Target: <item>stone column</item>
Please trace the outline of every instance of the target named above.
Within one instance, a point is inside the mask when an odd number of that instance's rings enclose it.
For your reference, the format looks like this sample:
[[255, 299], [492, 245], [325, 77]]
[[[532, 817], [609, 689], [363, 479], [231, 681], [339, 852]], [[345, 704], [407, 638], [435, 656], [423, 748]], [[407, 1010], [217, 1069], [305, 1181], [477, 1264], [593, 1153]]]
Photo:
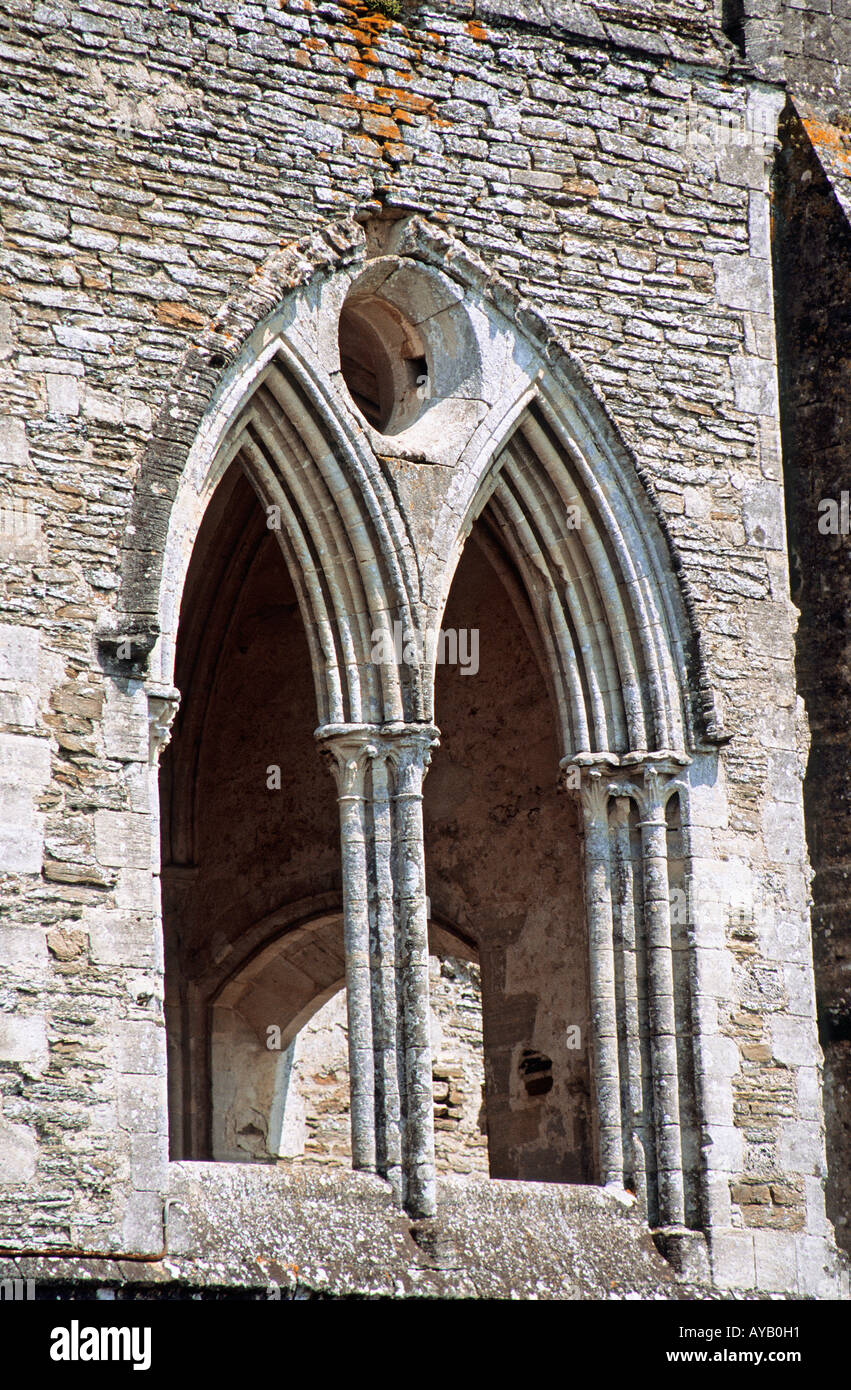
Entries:
[[391, 754], [395, 775], [394, 803], [396, 840], [394, 860], [397, 918], [397, 966], [400, 974], [405, 1093], [406, 1098], [404, 1140], [405, 1201], [409, 1210], [422, 1217], [436, 1213], [436, 1188], [434, 1146], [434, 1119], [428, 974], [429, 956], [422, 811], [422, 786], [438, 731], [411, 727], [394, 739]]
[[625, 1176], [632, 1179], [641, 1211], [647, 1215], [647, 1162], [643, 1096], [643, 1072], [635, 901], [634, 872], [629, 820], [632, 803], [628, 796], [616, 796], [611, 816], [614, 858], [614, 918], [622, 965], [623, 995], [623, 1016], [621, 1022], [626, 1075], [621, 1077], [624, 1117]]
[[611, 849], [608, 810], [609, 787], [599, 768], [582, 769], [580, 792], [584, 823], [584, 860], [589, 952], [589, 968], [594, 1076], [597, 1111], [600, 1173], [603, 1184], [623, 1187], [624, 1174], [612, 906], [611, 877]]
[[367, 834], [371, 818], [372, 853], [368, 871], [369, 889], [369, 953], [375, 1109], [376, 1168], [389, 1182], [398, 1201], [404, 1198], [402, 1123], [404, 1107], [403, 1061], [404, 1057], [404, 1037], [400, 1012], [397, 949], [397, 916], [393, 904], [397, 893], [393, 868], [394, 838], [392, 791], [392, 768], [382, 744], [370, 744], [371, 802], [363, 802], [367, 813]]
[[359, 731], [352, 731], [324, 743], [321, 750], [329, 762], [337, 784], [340, 817], [350, 1083], [350, 1119], [353, 1168], [367, 1171], [377, 1171], [375, 1121], [375, 1081], [374, 1077], [370, 929], [367, 871], [367, 837], [365, 803], [365, 785], [372, 757], [377, 753], [375, 745]]
[[170, 740], [172, 727], [180, 704], [180, 693], [176, 688], [166, 685], [150, 683], [146, 687], [148, 726], [148, 799], [150, 819], [152, 854], [151, 864], [153, 883], [152, 895], [158, 963], [164, 970], [164, 963], [161, 955], [163, 942], [161, 880], [159, 768], [160, 756]]
[[433, 726], [400, 724], [382, 726], [337, 726], [317, 730], [317, 738], [337, 780], [341, 825], [345, 953], [348, 1002], [353, 1167], [376, 1172], [388, 1180], [396, 1198], [413, 1216], [431, 1216], [435, 1210], [435, 1185], [430, 1020], [428, 994], [428, 944], [422, 818], [422, 783], [439, 733]]
[[[163, 902], [166, 891], [161, 861], [159, 767], [160, 757], [170, 741], [172, 728], [180, 703], [180, 691], [167, 684], [149, 682], [146, 686], [148, 737], [148, 798], [151, 818], [153, 931], [156, 961], [165, 976], [166, 969], [163, 924]], [[168, 1127], [177, 1155], [202, 1151], [207, 1116], [187, 1112], [184, 1107], [184, 1054], [176, 1044], [182, 1034], [180, 1013], [164, 999], [167, 1089], [168, 1093]], [[194, 890], [197, 868], [183, 868], [182, 885], [185, 893]], [[206, 1066], [206, 1049], [199, 1049], [195, 1035], [190, 1031], [182, 1035], [189, 1037], [189, 1048], [201, 1051], [201, 1064]], [[173, 891], [176, 875], [172, 868], [169, 886]]]
[[684, 1222], [684, 1192], [679, 1105], [679, 1086], [667, 850], [667, 827], [665, 813], [667, 775], [652, 765], [645, 765], [642, 783], [633, 790], [640, 810], [644, 905], [644, 922], [647, 956], [655, 1125], [656, 1129], [660, 1220], [661, 1226], [681, 1226]]

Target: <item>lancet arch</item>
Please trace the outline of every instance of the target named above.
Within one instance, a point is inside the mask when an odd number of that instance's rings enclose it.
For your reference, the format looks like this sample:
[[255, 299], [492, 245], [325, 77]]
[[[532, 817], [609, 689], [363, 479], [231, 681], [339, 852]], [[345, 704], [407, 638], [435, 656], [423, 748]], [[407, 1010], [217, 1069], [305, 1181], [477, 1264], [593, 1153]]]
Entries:
[[356, 224], [346, 224], [335, 245], [319, 236], [273, 258], [241, 297], [227, 304], [197, 347], [191, 349], [158, 420], [137, 484], [117, 610], [100, 624], [101, 651], [121, 670], [147, 673], [152, 685], [171, 688], [180, 601], [194, 541], [211, 499], [230, 465], [236, 460], [250, 480], [280, 544], [297, 593], [311, 650], [319, 726], [423, 718], [420, 672], [416, 668], [372, 660], [373, 632], [418, 626], [418, 578], [413, 549], [403, 515], [352, 411], [341, 410], [315, 341], [304, 330], [318, 320], [336, 322], [341, 287], [315, 275], [335, 251], [342, 266], [363, 237]]
[[[375, 659], [392, 646], [393, 625], [422, 636], [437, 627], [465, 536], [490, 496], [518, 533], [518, 562], [535, 593], [552, 593], [562, 615], [540, 613], [563, 717], [565, 753], [623, 753], [723, 739], [688, 593], [659, 507], [591, 387], [545, 320], [451, 236], [415, 216], [390, 223], [377, 259], [372, 239], [356, 221], [339, 224], [270, 258], [245, 291], [228, 303], [188, 354], [156, 424], [137, 483], [116, 611], [100, 623], [100, 647], [165, 687], [171, 683], [179, 602], [194, 537], [211, 496], [231, 461], [238, 457], [273, 523], [280, 522], [280, 541], [299, 595], [313, 655], [319, 726], [433, 718], [433, 674], [424, 663]], [[429, 377], [444, 389], [418, 422], [390, 441], [365, 422], [346, 389], [337, 325], [348, 294], [393, 284], [415, 307], [411, 312], [464, 366], [433, 363]], [[397, 463], [431, 464], [437, 459], [446, 470], [446, 485], [425, 535], [419, 532]], [[409, 282], [415, 268], [435, 278]]]
[[586, 761], [611, 755], [613, 763], [637, 754], [681, 752], [723, 741], [688, 599], [659, 510], [586, 385], [581, 395], [543, 357], [532, 385], [498, 436], [472, 441], [453, 478], [438, 519], [424, 574], [424, 600], [432, 623], [437, 627], [461, 549], [476, 518], [487, 508], [497, 523], [535, 613], [560, 720], [564, 755]]

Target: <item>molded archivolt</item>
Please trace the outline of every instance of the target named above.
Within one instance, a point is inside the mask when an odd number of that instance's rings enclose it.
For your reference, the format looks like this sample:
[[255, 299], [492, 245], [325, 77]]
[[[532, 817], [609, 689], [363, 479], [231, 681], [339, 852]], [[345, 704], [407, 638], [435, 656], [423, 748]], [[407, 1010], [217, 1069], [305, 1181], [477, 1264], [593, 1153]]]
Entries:
[[[231, 462], [237, 460], [248, 475], [281, 544], [299, 599], [310, 646], [320, 725], [423, 720], [420, 672], [412, 667], [372, 661], [372, 632], [391, 631], [394, 622], [417, 628], [418, 578], [410, 539], [391, 490], [352, 412], [344, 409], [301, 331], [319, 321], [336, 323], [342, 285], [315, 280], [315, 272], [333, 261], [338, 272], [364, 248], [361, 228], [352, 222], [271, 258], [238, 302], [228, 303], [199, 346], [188, 353], [141, 466], [123, 566], [119, 613], [99, 633], [102, 648], [119, 662], [130, 650], [129, 668], [148, 671], [155, 682], [168, 687], [172, 681], [180, 601], [194, 541], [208, 503]], [[222, 365], [232, 362], [216, 385]]]
[[[500, 537], [535, 613], [560, 726], [564, 758], [613, 764], [709, 747], [725, 740], [704, 663], [691, 599], [651, 484], [628, 453], [596, 395], [540, 315], [493, 279], [482, 282], [486, 270], [455, 244], [443, 258], [445, 270], [486, 291], [503, 321], [529, 354], [520, 380], [509, 390], [506, 372], [490, 411], [459, 454], [423, 566], [423, 592], [430, 628], [437, 631], [459, 555], [475, 520], [484, 513]], [[442, 239], [419, 226], [410, 234], [421, 255], [433, 254]]]
[[[339, 762], [351, 1069], [354, 1165], [383, 1173], [417, 1216], [433, 1212], [430, 1076], [422, 999], [427, 997], [426, 908], [419, 791], [431, 744], [436, 637], [464, 542], [478, 516], [504, 559], [520, 610], [531, 608], [558, 719], [562, 760], [654, 780], [653, 767], [680, 767], [721, 739], [687, 594], [652, 490], [621, 442], [598, 399], [541, 317], [451, 238], [415, 217], [365, 230], [351, 221], [274, 258], [189, 354], [142, 468], [116, 623], [101, 639], [119, 658], [122, 638], [136, 644], [131, 661], [162, 687], [172, 684], [180, 604], [192, 550], [206, 509], [233, 464], [249, 478], [283, 551], [304, 620], [315, 687], [320, 735]], [[402, 382], [427, 377], [428, 399], [396, 416], [382, 408], [372, 419], [402, 427], [382, 436], [350, 395], [340, 349], [339, 316], [347, 303], [370, 313], [385, 301], [404, 319], [407, 361], [426, 366], [398, 373]], [[592, 1015], [612, 1006], [610, 847], [597, 856], [606, 885], [587, 893], [597, 915]], [[391, 961], [397, 940], [407, 943], [402, 1034], [368, 963], [376, 929]], [[599, 1107], [613, 1133], [623, 1128], [609, 1056], [618, 1038], [601, 1032], [595, 1047]], [[398, 758], [408, 780], [394, 789], [393, 836], [374, 836], [365, 806], [389, 807], [386, 764]], [[388, 886], [371, 918], [367, 841], [377, 880]], [[671, 1143], [659, 1159], [663, 1172], [681, 1176], [684, 1157]], [[672, 947], [659, 910], [656, 935], [666, 961]], [[596, 869], [592, 841], [600, 827], [586, 825], [586, 863]], [[674, 1075], [680, 1063], [665, 1054], [653, 1075]], [[376, 756], [380, 777], [366, 794], [365, 769]], [[411, 664], [409, 634], [422, 639], [422, 659]], [[372, 1028], [403, 1047], [371, 1046]], [[216, 362], [231, 363], [212, 390]], [[184, 1119], [194, 1133], [201, 1122], [191, 1109]], [[681, 1221], [679, 1187], [669, 1209]], [[404, 1098], [397, 1084], [404, 1057]]]
[[616, 762], [626, 756], [683, 751], [689, 745], [688, 710], [681, 697], [688, 688], [687, 656], [679, 639], [677, 616], [668, 600], [671, 577], [647, 541], [639, 519], [625, 502], [622, 489], [608, 487], [601, 467], [593, 471], [573, 448], [554, 397], [541, 389], [500, 454], [488, 485], [488, 506], [532, 604], [543, 641], [564, 745], [563, 756]]
[[316, 686], [319, 725], [380, 723], [423, 718], [423, 699], [417, 667], [373, 661], [374, 632], [392, 634], [393, 622], [401, 622], [407, 631], [416, 625], [416, 577], [408, 565], [401, 524], [393, 535], [392, 520], [399, 517], [388, 490], [373, 487], [343, 429], [325, 412], [298, 365], [282, 348], [263, 372], [229, 434], [226, 457], [239, 458], [277, 531], [305, 620]]
[[[375, 656], [378, 633], [392, 651], [394, 626], [425, 639], [436, 634], [464, 539], [486, 505], [535, 610], [560, 723], [563, 756], [614, 762], [703, 746], [721, 739], [689, 603], [660, 511], [593, 392], [541, 317], [453, 239], [415, 216], [384, 226], [380, 255], [360, 225], [349, 221], [271, 258], [239, 299], [229, 304], [186, 359], [142, 465], [120, 595], [121, 611], [100, 636], [107, 651], [130, 639], [133, 663], [142, 668], [151, 649], [150, 674], [156, 682], [171, 684], [180, 598], [191, 549], [206, 505], [229, 464], [238, 459], [275, 526], [300, 602], [311, 650], [320, 727], [432, 720], [434, 665]], [[409, 427], [388, 438], [377, 433], [353, 404], [342, 375], [337, 324], [346, 297], [387, 296], [405, 312], [424, 348], [432, 399]], [[419, 510], [400, 482], [398, 464], [439, 468], [438, 492]], [[230, 363], [214, 390], [217, 364]]]

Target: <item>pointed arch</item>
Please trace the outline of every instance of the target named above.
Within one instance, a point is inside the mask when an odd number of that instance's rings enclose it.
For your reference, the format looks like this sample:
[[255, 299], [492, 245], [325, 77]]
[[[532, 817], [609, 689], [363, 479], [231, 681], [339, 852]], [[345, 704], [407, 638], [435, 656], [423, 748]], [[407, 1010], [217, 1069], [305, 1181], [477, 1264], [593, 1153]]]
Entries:
[[[423, 563], [423, 600], [432, 631], [438, 628], [460, 553], [475, 520], [488, 509], [535, 613], [560, 721], [564, 757], [614, 762], [714, 746], [726, 740], [704, 660], [694, 608], [682, 566], [650, 482], [624, 444], [596, 394], [544, 320], [503, 286], [487, 282], [487, 292], [501, 316], [508, 312], [528, 355], [523, 376], [499, 396], [461, 455], [433, 529], [429, 552]], [[481, 283], [481, 267], [467, 279]]]
[[[435, 1198], [427, 1013], [427, 926], [421, 788], [438, 732], [432, 725], [435, 647], [412, 661], [396, 641], [397, 629], [429, 638], [439, 627], [453, 575], [473, 522], [486, 510], [520, 605], [531, 611], [559, 719], [562, 762], [581, 763], [594, 1026], [595, 1082], [606, 1135], [619, 1135], [612, 992], [612, 831], [592, 791], [605, 769], [604, 811], [614, 778], [669, 776], [725, 737], [718, 724], [688, 590], [654, 493], [593, 389], [545, 319], [452, 238], [414, 215], [378, 232], [348, 221], [273, 257], [191, 348], [160, 416], [137, 483], [117, 612], [99, 633], [103, 650], [120, 664], [124, 640], [134, 649], [126, 664], [151, 677], [150, 696], [172, 683], [180, 601], [192, 549], [208, 505], [229, 467], [240, 467], [269, 515], [295, 588], [309, 643], [321, 743], [337, 779], [342, 844], [345, 957], [350, 1020], [353, 1157], [355, 1166], [382, 1173], [414, 1216], [433, 1215]], [[349, 393], [337, 328], [349, 294], [367, 306], [384, 292], [411, 329], [407, 365], [420, 364], [435, 399], [405, 398], [404, 426], [390, 439], [379, 433]], [[642, 822], [644, 862], [652, 866], [645, 914], [661, 944], [656, 995], [667, 1000], [670, 931], [655, 888], [663, 881], [662, 824]], [[600, 1160], [607, 1179], [618, 1172], [614, 1140]], [[403, 979], [400, 1008], [381, 972]], [[659, 1077], [670, 1075], [670, 1048], [657, 1058]], [[403, 377], [409, 394], [422, 377], [416, 365]], [[679, 1173], [672, 1144], [665, 1172]]]
[[422, 698], [417, 667], [372, 659], [375, 633], [391, 635], [394, 621], [408, 630], [416, 626], [419, 595], [416, 573], [409, 564], [400, 515], [385, 481], [363, 468], [365, 447], [358, 449], [338, 418], [328, 409], [297, 355], [282, 342], [230, 427], [225, 444], [227, 461], [239, 461], [272, 519], [294, 583], [307, 630], [316, 686], [319, 725], [381, 723], [422, 717]]
[[[684, 751], [705, 731], [696, 726], [689, 656], [690, 633], [673, 566], [653, 511], [637, 489], [638, 477], [625, 478], [587, 432], [576, 429], [576, 408], [555, 379], [542, 379], [500, 448], [491, 448], [458, 481], [468, 489], [463, 523], [445, 554], [434, 553], [431, 574], [434, 611], [441, 611], [464, 538], [478, 515], [487, 508], [535, 613], [545, 652], [566, 757], [619, 760]], [[457, 502], [447, 498], [447, 511]]]
[[368, 441], [351, 413], [341, 409], [329, 372], [304, 328], [322, 317], [320, 302], [339, 291], [317, 272], [360, 263], [366, 251], [363, 229], [355, 223], [346, 223], [274, 256], [237, 299], [228, 303], [197, 344], [186, 355], [142, 461], [123, 560], [118, 610], [99, 626], [100, 649], [114, 663], [166, 687], [172, 683], [180, 601], [194, 541], [211, 498], [231, 464], [247, 475], [281, 546], [298, 597], [310, 648], [320, 726], [424, 719], [420, 669], [373, 656], [378, 634], [418, 628], [419, 580], [407, 525]]

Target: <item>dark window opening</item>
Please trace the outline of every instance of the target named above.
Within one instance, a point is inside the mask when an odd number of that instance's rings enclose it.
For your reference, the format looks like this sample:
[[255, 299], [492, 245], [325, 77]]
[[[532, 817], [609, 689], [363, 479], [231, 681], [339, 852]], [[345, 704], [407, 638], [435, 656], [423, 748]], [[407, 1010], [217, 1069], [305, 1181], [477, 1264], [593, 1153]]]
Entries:
[[743, 57], [746, 52], [746, 37], [744, 0], [722, 0], [722, 27], [724, 32]]

